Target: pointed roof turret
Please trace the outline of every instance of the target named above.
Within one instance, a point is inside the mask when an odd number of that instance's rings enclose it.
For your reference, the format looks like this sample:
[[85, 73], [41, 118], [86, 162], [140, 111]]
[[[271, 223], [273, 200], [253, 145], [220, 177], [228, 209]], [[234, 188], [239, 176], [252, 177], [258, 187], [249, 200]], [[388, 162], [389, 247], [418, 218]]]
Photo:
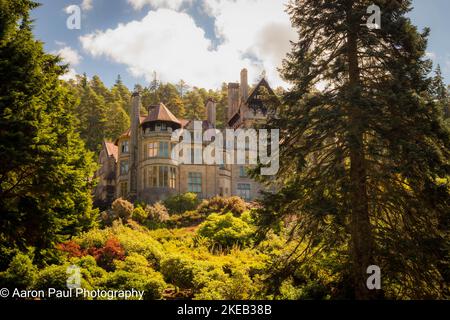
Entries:
[[158, 121], [172, 122], [177, 124], [181, 126], [181, 123], [170, 111], [163, 103], [160, 103], [160, 104], [152, 108], [149, 114], [145, 120], [144, 119], [143, 124], [146, 123]]

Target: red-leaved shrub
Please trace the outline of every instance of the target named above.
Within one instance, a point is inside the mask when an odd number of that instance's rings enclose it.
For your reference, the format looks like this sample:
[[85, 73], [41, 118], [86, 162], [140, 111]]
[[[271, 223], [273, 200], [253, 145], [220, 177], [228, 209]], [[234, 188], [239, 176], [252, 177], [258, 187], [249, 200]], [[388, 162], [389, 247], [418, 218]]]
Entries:
[[78, 258], [83, 256], [87, 254], [81, 249], [80, 245], [76, 243], [77, 242], [71, 240], [60, 244], [57, 247], [59, 250], [68, 254], [69, 258], [75, 257], [79, 257]]
[[90, 248], [88, 253], [95, 257], [98, 265], [99, 266], [108, 271], [114, 271], [114, 260], [125, 260], [125, 251], [121, 245], [118, 239], [114, 237], [108, 239], [103, 247], [99, 248]]

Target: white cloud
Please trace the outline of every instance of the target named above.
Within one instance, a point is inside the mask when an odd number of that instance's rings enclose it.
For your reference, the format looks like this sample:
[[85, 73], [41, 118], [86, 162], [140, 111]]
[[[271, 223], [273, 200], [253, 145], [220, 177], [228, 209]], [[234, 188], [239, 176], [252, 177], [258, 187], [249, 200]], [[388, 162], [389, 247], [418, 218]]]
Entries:
[[[60, 79], [67, 81], [76, 78], [77, 72], [73, 67], [79, 64], [82, 59], [82, 58], [77, 51], [68, 46], [63, 47], [57, 51], [53, 52], [55, 54], [61, 57], [62, 60], [64, 64], [69, 64], [70, 66], [68, 70], [64, 75], [60, 76]], [[63, 45], [65, 44], [61, 42], [57, 45]]]
[[289, 17], [285, 10], [284, 0], [204, 0], [204, 5], [206, 12], [215, 18], [216, 34], [224, 40], [226, 45], [238, 51], [242, 54], [256, 57], [260, 62], [260, 68], [265, 70], [269, 79], [273, 85], [279, 85], [283, 83], [279, 77], [277, 70], [281, 65], [282, 60], [290, 49], [290, 40], [295, 40], [297, 37], [295, 31], [292, 29]]
[[[203, 0], [205, 11], [215, 19], [215, 32], [222, 42], [214, 49], [210, 40], [206, 38], [204, 30], [197, 26], [193, 18], [186, 13], [168, 9], [151, 10], [142, 20], [119, 25], [115, 28], [97, 32], [79, 37], [84, 49], [95, 57], [105, 56], [116, 62], [124, 64], [135, 77], [145, 76], [147, 80], [151, 80], [153, 71], [157, 72], [163, 81], [175, 82], [182, 78], [190, 84], [210, 88], [217, 88], [224, 82], [238, 81], [240, 68], [246, 67], [249, 71], [249, 80], [254, 83], [264, 69], [272, 86], [284, 85], [278, 74], [277, 70], [290, 47], [289, 40], [296, 40], [296, 35], [291, 27], [289, 17], [284, 11], [283, 0]], [[146, 4], [154, 6], [171, 2], [174, 9], [179, 9], [186, 0], [127, 0], [137, 8]]]
[[426, 58], [433, 60], [437, 59], [436, 58], [436, 54], [433, 52], [426, 52], [425, 57], [426, 55]]
[[77, 73], [75, 69], [71, 68], [64, 74], [58, 78], [65, 81], [74, 80], [75, 80], [78, 73]]
[[79, 64], [82, 58], [77, 51], [68, 46], [65, 46], [54, 53], [61, 57], [64, 63], [69, 64], [72, 66], [75, 66]]
[[82, 9], [88, 11], [92, 9], [93, 7], [93, 0], [83, 0], [81, 5]]
[[[85, 11], [89, 11], [93, 9], [93, 0], [83, 0], [81, 4], [81, 9]], [[72, 4], [64, 8], [64, 12], [68, 13], [66, 14], [71, 14], [80, 8], [78, 5], [77, 5]]]
[[145, 5], [149, 5], [152, 7], [156, 9], [161, 8], [167, 8], [175, 10], [179, 10], [185, 3], [187, 4], [191, 4], [193, 0], [128, 0], [128, 2], [132, 5], [134, 9], [138, 10], [142, 9]]

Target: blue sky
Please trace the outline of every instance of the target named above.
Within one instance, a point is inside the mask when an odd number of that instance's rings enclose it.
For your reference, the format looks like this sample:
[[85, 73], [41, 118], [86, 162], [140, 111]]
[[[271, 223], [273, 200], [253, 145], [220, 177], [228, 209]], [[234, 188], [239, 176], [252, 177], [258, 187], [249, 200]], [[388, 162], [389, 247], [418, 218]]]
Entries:
[[[109, 87], [119, 75], [130, 88], [136, 83], [147, 84], [156, 72], [160, 80], [175, 82], [182, 78], [193, 85], [215, 88], [223, 82], [237, 81], [241, 67], [249, 68], [250, 82], [254, 82], [264, 71], [273, 85], [283, 84], [275, 70], [288, 50], [288, 39], [295, 39], [295, 33], [289, 28], [289, 21], [280, 0], [40, 0], [42, 6], [33, 12], [36, 37], [45, 42], [46, 51], [60, 53], [71, 66], [71, 75], [86, 72], [90, 77], [98, 73]], [[421, 29], [427, 26], [431, 28], [428, 52], [433, 61], [441, 65], [447, 83], [450, 83], [450, 43], [448, 35], [450, 28], [450, 0], [415, 0], [411, 17], [414, 23]], [[69, 16], [64, 9], [71, 5], [79, 5], [82, 9], [81, 30], [70, 30], [65, 26]]]

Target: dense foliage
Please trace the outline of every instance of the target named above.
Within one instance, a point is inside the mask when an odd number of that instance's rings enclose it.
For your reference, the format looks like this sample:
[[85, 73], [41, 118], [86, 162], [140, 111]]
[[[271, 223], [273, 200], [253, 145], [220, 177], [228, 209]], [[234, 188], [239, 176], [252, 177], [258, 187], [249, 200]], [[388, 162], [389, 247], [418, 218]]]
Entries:
[[0, 269], [11, 259], [15, 250], [26, 251], [28, 247], [36, 248], [35, 259], [41, 261], [52, 259], [51, 249], [59, 242], [70, 236], [92, 227], [95, 223], [96, 211], [91, 208], [91, 179], [95, 167], [92, 154], [86, 150], [82, 141], [76, 132], [74, 111], [75, 101], [73, 95], [63, 86], [59, 77], [66, 72], [66, 67], [61, 65], [59, 58], [44, 52], [42, 43], [34, 40], [28, 11], [38, 5], [32, 1], [0, 1], [0, 75], [3, 80], [0, 84], [0, 209], [2, 216], [0, 223]]
[[[382, 30], [370, 30], [361, 25], [372, 0], [292, 1], [287, 9], [300, 36], [284, 63], [281, 75], [293, 85], [280, 102], [262, 94], [262, 99], [276, 116], [270, 119], [268, 125], [281, 130], [281, 168], [278, 175], [267, 180], [251, 173], [277, 192], [266, 193], [259, 203], [248, 204], [238, 197], [216, 197], [200, 201], [194, 193], [181, 194], [154, 204], [131, 203], [121, 197], [99, 215], [91, 206], [94, 165], [92, 158], [104, 139], [115, 139], [129, 127], [130, 90], [118, 79], [112, 88], [107, 88], [98, 77], [79, 76], [74, 80], [64, 83], [60, 78], [67, 70], [58, 57], [44, 52], [42, 44], [33, 38], [29, 12], [38, 5], [30, 0], [0, 0], [0, 75], [7, 80], [0, 84], [0, 288], [37, 289], [67, 289], [68, 268], [75, 265], [81, 269], [81, 288], [114, 290], [127, 289], [144, 290], [144, 299], [306, 299], [390, 298], [394, 299], [449, 298], [450, 268], [450, 177], [450, 97], [439, 66], [430, 78], [431, 63], [425, 59], [427, 31], [419, 34], [407, 17], [411, 1], [373, 1], [383, 7]], [[161, 84], [156, 77], [148, 87], [138, 87], [145, 106], [164, 102], [178, 118], [200, 119], [205, 117], [205, 102], [211, 98], [217, 102], [219, 127], [224, 126], [227, 86], [215, 91], [189, 87], [183, 80], [176, 84]], [[382, 272], [382, 289], [375, 294], [364, 287], [367, 265], [380, 265]]]
[[[450, 296], [448, 289], [450, 205], [450, 131], [445, 128], [442, 117], [447, 97], [439, 73], [435, 79], [430, 78], [431, 62], [425, 56], [429, 29], [420, 34], [407, 16], [411, 8], [411, 1], [360, 1], [344, 0], [328, 1], [298, 0], [287, 6], [295, 29], [299, 30], [299, 38], [283, 63], [282, 76], [293, 85], [283, 98], [283, 106], [278, 109], [278, 116], [270, 120], [269, 126], [281, 129], [280, 171], [275, 180], [269, 181], [282, 188], [275, 194], [268, 194], [261, 206], [260, 223], [272, 229], [284, 220], [293, 221], [292, 238], [302, 242], [289, 261], [295, 268], [325, 252], [331, 254], [344, 250], [340, 260], [350, 272], [341, 274], [349, 280], [350, 296], [362, 299], [382, 297], [397, 298], [441, 298]], [[367, 268], [372, 265], [380, 266], [383, 276], [383, 290], [369, 290], [366, 285]], [[382, 8], [382, 29], [370, 29], [360, 22], [368, 18], [367, 9], [373, 3]]]

